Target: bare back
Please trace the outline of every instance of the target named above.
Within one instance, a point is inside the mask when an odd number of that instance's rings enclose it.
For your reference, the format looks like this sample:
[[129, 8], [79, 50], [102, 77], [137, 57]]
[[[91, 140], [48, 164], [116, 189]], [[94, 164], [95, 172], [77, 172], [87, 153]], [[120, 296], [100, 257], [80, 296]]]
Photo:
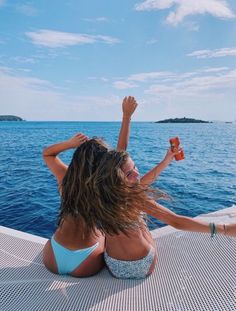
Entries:
[[155, 244], [149, 231], [145, 224], [142, 228], [129, 231], [127, 236], [123, 233], [116, 235], [106, 235], [106, 252], [112, 257], [121, 260], [137, 260], [146, 256], [150, 249], [152, 247], [156, 248]]

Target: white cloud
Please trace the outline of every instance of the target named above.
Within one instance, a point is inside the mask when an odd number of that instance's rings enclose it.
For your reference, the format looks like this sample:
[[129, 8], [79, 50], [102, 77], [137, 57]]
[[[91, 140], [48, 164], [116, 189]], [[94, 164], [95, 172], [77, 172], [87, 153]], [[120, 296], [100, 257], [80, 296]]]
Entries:
[[162, 84], [167, 82], [169, 83], [173, 83], [177, 81], [180, 81], [188, 79], [194, 76], [198, 76], [202, 75], [203, 76], [207, 73], [213, 72], [215, 73], [229, 70], [229, 68], [227, 67], [206, 67], [208, 68], [204, 68], [196, 70], [192, 72], [178, 73], [166, 71], [138, 73], [129, 75], [127, 78], [120, 78], [115, 82], [113, 84], [114, 87], [122, 89], [130, 88], [135, 87], [133, 86], [138, 87], [142, 85], [142, 83], [152, 83], [157, 82]]
[[0, 6], [4, 5], [5, 4], [5, 0], [0, 0]]
[[214, 120], [231, 121], [236, 120], [235, 100], [236, 96], [236, 69], [229, 69], [222, 67], [223, 68], [211, 68], [199, 70], [195, 72], [179, 74], [176, 81], [153, 83], [149, 87], [142, 91], [147, 106], [146, 113], [144, 114], [147, 119], [155, 119], [155, 110], [156, 112], [156, 118], [160, 120], [162, 119], [176, 117], [190, 117], [208, 120]]
[[[138, 120], [155, 120], [172, 117], [191, 117], [212, 120], [236, 120], [235, 104], [236, 88], [236, 69], [230, 69], [226, 67], [209, 67], [190, 72], [178, 73], [172, 73], [166, 72], [168, 78], [157, 78], [153, 76], [153, 79], [134, 81], [128, 80], [128, 78], [136, 75], [130, 75], [126, 80], [117, 82], [127, 82], [119, 85], [124, 87], [117, 90], [117, 94], [121, 94], [123, 88], [125, 90], [133, 85], [141, 87], [135, 89], [135, 95], [140, 105], [135, 118]], [[76, 88], [76, 94], [69, 88], [71, 83], [76, 82], [71, 80], [67, 81], [68, 89], [63, 89], [49, 82], [49, 81], [27, 76], [26, 73], [16, 74], [15, 70], [5, 67], [0, 67], [0, 92], [1, 96], [0, 107], [0, 114], [9, 114], [18, 115], [23, 118], [29, 120], [95, 120], [99, 121], [106, 120], [120, 120], [121, 116], [121, 110], [120, 108], [121, 98], [115, 94], [115, 90], [111, 93], [98, 96], [81, 96], [79, 87]], [[89, 94], [94, 93], [90, 88]]]
[[214, 58], [221, 57], [232, 56], [236, 56], [236, 47], [232, 47], [234, 48], [224, 48], [212, 50], [201, 50], [195, 51], [187, 55], [188, 56], [190, 56], [198, 58]]
[[12, 60], [19, 63], [23, 63], [34, 64], [36, 62], [34, 58], [30, 57], [18, 56], [14, 57], [12, 57], [11, 60]]
[[99, 17], [97, 18], [85, 18], [82, 20], [89, 22], [108, 22], [108, 18], [104, 17]]
[[[183, 76], [179, 75], [179, 80], [173, 83], [169, 84], [154, 84], [149, 87], [145, 92], [147, 94], [157, 95], [166, 94], [175, 96], [179, 95], [192, 96], [200, 96], [210, 92], [230, 89], [234, 90], [236, 85], [236, 69], [230, 70], [222, 69], [218, 68], [218, 70], [215, 68], [209, 69], [211, 68], [195, 72], [197, 76], [191, 77], [193, 78], [188, 77], [184, 74]], [[209, 75], [209, 73], [219, 72], [217, 73], [219, 74]], [[205, 75], [201, 74], [205, 71]]]
[[135, 9], [139, 11], [151, 10], [166, 9], [171, 7], [177, 1], [173, 0], [147, 0], [135, 5]]
[[236, 69], [225, 67], [204, 67], [194, 71], [186, 72], [156, 72], [132, 74], [122, 80], [123, 83], [135, 82], [136, 88], [135, 93], [141, 95], [136, 98], [146, 106], [141, 108], [142, 112], [139, 117], [140, 120], [150, 120], [161, 119], [173, 117], [181, 117], [185, 116], [202, 119], [215, 120], [232, 120], [236, 119], [235, 101], [236, 91]]
[[[46, 107], [46, 102], [50, 105], [54, 101], [54, 106], [58, 98], [58, 94], [54, 91], [49, 91], [51, 84], [47, 81], [36, 78], [29, 77], [22, 75], [18, 75], [14, 74], [12, 70], [8, 68], [0, 68], [0, 91], [1, 95], [0, 114], [10, 114], [17, 115], [24, 118], [29, 119], [32, 114], [35, 114], [35, 116], [42, 116], [47, 113], [46, 109], [42, 114], [41, 107], [45, 105]], [[48, 97], [48, 103], [47, 100], [47, 95]]]
[[128, 80], [135, 81], [144, 82], [148, 80], [154, 80], [152, 79], [162, 78], [173, 77], [175, 74], [168, 72], [151, 72], [147, 73], [143, 73], [133, 74], [128, 77]]
[[90, 44], [94, 43], [99, 42], [107, 44], [112, 44], [120, 42], [117, 38], [109, 37], [111, 36], [96, 35], [92, 35], [73, 33], [62, 32], [44, 29], [41, 29], [41, 30], [33, 32], [26, 32], [26, 36], [27, 36], [31, 39], [33, 44], [47, 47], [51, 48], [55, 48], [69, 46], [84, 44]]
[[194, 76], [205, 75], [207, 73], [213, 72], [214, 73], [230, 70], [228, 67], [207, 67], [205, 68], [199, 69], [192, 72], [189, 72], [183, 73], [180, 75], [177, 76], [179, 77], [175, 80], [186, 79]]
[[106, 82], [108, 82], [108, 79], [105, 77], [101, 77], [101, 79], [100, 77], [101, 81]]
[[214, 68], [207, 68], [202, 71], [204, 72], [217, 72], [229, 70], [229, 68], [227, 67], [218, 67]]
[[[19, 77], [16, 74], [15, 76], [12, 69], [8, 68], [1, 67], [0, 70], [0, 79], [1, 87], [5, 86], [6, 88], [10, 87], [11, 88], [13, 83], [14, 84], [18, 86], [25, 87], [29, 89], [34, 90], [44, 89], [48, 87], [52, 87], [52, 84], [48, 81], [32, 77], [23, 76]], [[9, 86], [6, 85], [9, 83]]]
[[113, 86], [118, 89], [126, 89], [139, 87], [140, 86], [136, 83], [142, 84], [140, 83], [146, 83], [151, 81], [160, 80], [171, 80], [175, 79], [176, 74], [175, 73], [167, 72], [144, 72], [146, 73], [142, 73], [132, 74], [126, 78], [118, 78], [118, 80], [113, 83]]
[[27, 4], [20, 4], [22, 5], [18, 5], [17, 4], [16, 9], [18, 12], [27, 16], [36, 16], [38, 13], [37, 9], [32, 6], [33, 5]]
[[136, 88], [137, 86], [136, 84], [132, 82], [121, 81], [117, 81], [113, 83], [114, 88], [119, 89], [127, 89]]
[[203, 14], [209, 14], [215, 17], [225, 19], [230, 19], [235, 17], [235, 15], [228, 5], [227, 1], [223, 0], [147, 0], [135, 5], [135, 9], [138, 11], [144, 11], [169, 9], [174, 6], [174, 11], [171, 11], [167, 17], [166, 22], [172, 25], [176, 25], [182, 22], [187, 16]]
[[86, 78], [89, 80], [93, 80], [105, 82], [108, 82], [110, 80], [108, 78], [101, 76], [103, 77], [100, 77], [90, 76]]
[[146, 44], [151, 45], [158, 43], [158, 40], [156, 39], [151, 39], [147, 41]]
[[71, 95], [71, 91], [67, 93], [48, 81], [23, 75], [18, 75], [10, 68], [0, 67], [0, 92], [1, 96], [0, 107], [0, 114], [8, 114], [17, 115], [27, 120], [69, 120], [73, 121], [80, 120], [96, 120], [100, 121], [105, 120], [114, 120], [114, 118], [120, 118], [120, 97], [109, 94], [105, 96], [89, 96]]

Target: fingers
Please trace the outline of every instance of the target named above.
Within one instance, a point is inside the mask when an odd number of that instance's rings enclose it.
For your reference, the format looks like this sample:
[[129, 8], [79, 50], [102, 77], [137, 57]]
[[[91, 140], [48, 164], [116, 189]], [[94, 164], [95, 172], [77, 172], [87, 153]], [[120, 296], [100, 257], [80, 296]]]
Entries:
[[81, 133], [77, 133], [74, 137], [87, 137], [85, 134]]
[[126, 96], [123, 100], [122, 106], [123, 114], [128, 115], [126, 116], [131, 117], [135, 110], [138, 105], [138, 104], [133, 96], [128, 96], [128, 97]]
[[79, 134], [76, 134], [73, 138], [81, 142], [84, 142], [88, 140], [89, 138], [89, 137], [82, 133], [77, 133]]
[[77, 138], [81, 141], [79, 142], [84, 142], [88, 140], [89, 138], [85, 135], [83, 134], [81, 135]]
[[123, 102], [132, 102], [137, 103], [135, 97], [131, 96], [126, 97], [128, 96], [124, 97]]
[[138, 104], [135, 98], [131, 96], [127, 96], [129, 97], [125, 97], [123, 101], [123, 104], [126, 105], [131, 105], [131, 106], [136, 108]]
[[179, 149], [176, 147], [171, 147], [173, 148], [169, 148], [167, 153], [168, 153], [173, 156], [178, 154], [179, 153], [181, 149]]
[[135, 98], [131, 96], [128, 96], [127, 100], [130, 102], [136, 102]]
[[68, 140], [68, 141], [70, 144], [71, 148], [75, 148], [78, 147], [84, 143], [88, 140], [89, 140], [89, 137], [82, 133], [77, 133], [77, 134], [73, 136], [73, 137]]
[[79, 137], [79, 140], [82, 142], [84, 142], [88, 140], [88, 137], [86, 136], [81, 136], [83, 137]]

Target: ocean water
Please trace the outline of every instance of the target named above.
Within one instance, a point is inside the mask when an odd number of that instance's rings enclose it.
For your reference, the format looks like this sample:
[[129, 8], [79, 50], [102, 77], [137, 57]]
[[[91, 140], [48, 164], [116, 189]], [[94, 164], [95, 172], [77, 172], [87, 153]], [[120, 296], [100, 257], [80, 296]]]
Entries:
[[[187, 158], [183, 161], [173, 161], [169, 167], [164, 171], [154, 185], [168, 193], [172, 197], [172, 201], [160, 202], [178, 214], [193, 216], [229, 207], [236, 203], [236, 123], [182, 124], [160, 124], [144, 122], [133, 122], [132, 127], [129, 146], [128, 150], [142, 175], [162, 160], [169, 146], [169, 137], [179, 136]], [[55, 180], [45, 165], [41, 156], [43, 148], [51, 144], [68, 139], [78, 132], [85, 132], [89, 137], [96, 136], [103, 137], [112, 147], [116, 146], [120, 123], [116, 122], [0, 122], [0, 225], [27, 232], [49, 238], [56, 228], [56, 221], [60, 204], [60, 200]], [[69, 163], [73, 151], [68, 151], [61, 154], [62, 161]], [[149, 225], [150, 229], [163, 226], [159, 221], [152, 219]]]

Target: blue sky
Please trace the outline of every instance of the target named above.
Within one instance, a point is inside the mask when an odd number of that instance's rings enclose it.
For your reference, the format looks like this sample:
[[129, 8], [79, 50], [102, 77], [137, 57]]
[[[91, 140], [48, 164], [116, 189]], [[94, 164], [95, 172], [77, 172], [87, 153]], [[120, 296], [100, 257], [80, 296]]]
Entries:
[[28, 1], [30, 2], [0, 0], [0, 114], [14, 114], [28, 120], [65, 120], [116, 121], [121, 119], [120, 103], [125, 95], [134, 95], [139, 103], [138, 109], [133, 119], [139, 121], [152, 121], [176, 117], [190, 117], [211, 120], [232, 121], [236, 120], [236, 2], [232, 0], [154, 0], [141, 1], [125, 0], [114, 1], [110, 0]]

